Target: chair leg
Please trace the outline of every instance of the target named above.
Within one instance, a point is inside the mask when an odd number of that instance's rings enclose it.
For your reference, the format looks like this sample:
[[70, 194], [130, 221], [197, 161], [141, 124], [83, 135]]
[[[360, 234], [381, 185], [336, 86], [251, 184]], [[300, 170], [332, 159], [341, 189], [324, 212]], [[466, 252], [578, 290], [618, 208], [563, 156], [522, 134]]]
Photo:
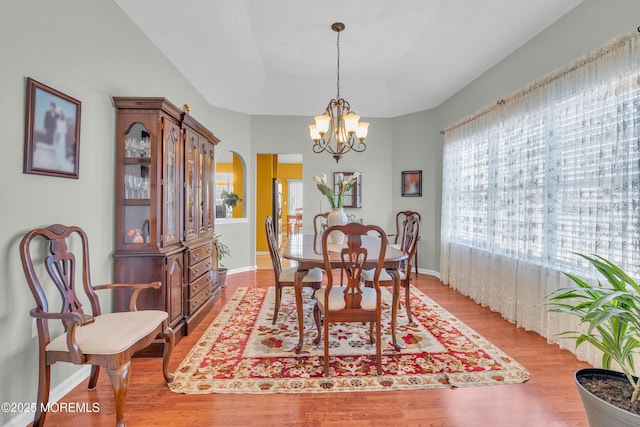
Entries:
[[409, 282], [408, 282], [404, 284], [403, 285], [405, 289], [405, 304], [407, 315], [408, 321], [409, 323], [413, 323], [412, 318], [410, 302], [410, 289]]
[[50, 392], [50, 366], [44, 361], [44, 357], [42, 354], [40, 360], [38, 387], [36, 407], [34, 418], [33, 427], [39, 427], [44, 425], [46, 414], [46, 412], [42, 412], [42, 408], [47, 406]]
[[274, 313], [272, 323], [272, 325], [275, 325], [276, 323], [282, 296], [282, 288], [280, 285], [276, 284], [275, 300]]
[[321, 330], [321, 318], [319, 306], [319, 305], [316, 299], [313, 309], [313, 314], [317, 329], [317, 336], [315, 340], [314, 339], [314, 344], [318, 345], [322, 337]]
[[378, 315], [376, 322], [376, 361], [377, 375], [380, 376], [382, 375], [381, 357], [382, 353], [381, 348], [381, 327], [380, 323], [381, 323], [380, 315]]
[[376, 339], [374, 337], [374, 322], [369, 322], [370, 329], [369, 333], [370, 339], [370, 344], [374, 344], [376, 341]]
[[116, 414], [116, 427], [125, 427], [124, 416], [124, 408], [128, 390], [128, 385], [131, 361], [128, 362], [114, 369], [107, 369], [108, 375], [112, 383], [114, 395]]
[[96, 388], [99, 375], [100, 371], [100, 366], [98, 365], [92, 365], [89, 381], [88, 386], [88, 390], [92, 390]]
[[325, 313], [324, 324], [324, 373], [325, 377], [330, 377], [329, 362], [329, 322], [327, 318], [327, 313]]
[[163, 375], [166, 383], [170, 383], [173, 382], [174, 377], [172, 373], [170, 373], [168, 368], [170, 359], [175, 343], [175, 333], [171, 328], [167, 327], [164, 332], [160, 333], [159, 336], [164, 340], [163, 357]]

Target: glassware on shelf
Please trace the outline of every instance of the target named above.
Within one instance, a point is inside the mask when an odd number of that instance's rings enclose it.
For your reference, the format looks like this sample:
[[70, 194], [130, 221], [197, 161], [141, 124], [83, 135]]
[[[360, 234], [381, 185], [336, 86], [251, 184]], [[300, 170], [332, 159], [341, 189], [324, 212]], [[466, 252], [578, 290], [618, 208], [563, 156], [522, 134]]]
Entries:
[[[151, 141], [148, 133], [136, 124], [125, 138], [125, 156], [128, 158], [150, 158], [151, 150]], [[139, 137], [134, 135], [141, 135]]]

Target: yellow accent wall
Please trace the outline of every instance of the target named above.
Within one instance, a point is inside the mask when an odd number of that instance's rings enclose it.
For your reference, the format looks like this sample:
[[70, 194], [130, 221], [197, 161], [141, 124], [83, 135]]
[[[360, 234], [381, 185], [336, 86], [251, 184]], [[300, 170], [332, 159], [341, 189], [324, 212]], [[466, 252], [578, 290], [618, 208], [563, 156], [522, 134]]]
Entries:
[[244, 168], [243, 164], [238, 155], [237, 156], [234, 152], [233, 157], [233, 173], [234, 191], [243, 201], [243, 203], [237, 204], [233, 211], [233, 218], [240, 218], [244, 217], [244, 202], [245, 198], [244, 191]]
[[276, 154], [257, 154], [256, 169], [256, 252], [268, 252], [268, 247], [264, 223], [266, 217], [272, 215], [272, 179], [277, 177], [277, 171], [278, 167]]

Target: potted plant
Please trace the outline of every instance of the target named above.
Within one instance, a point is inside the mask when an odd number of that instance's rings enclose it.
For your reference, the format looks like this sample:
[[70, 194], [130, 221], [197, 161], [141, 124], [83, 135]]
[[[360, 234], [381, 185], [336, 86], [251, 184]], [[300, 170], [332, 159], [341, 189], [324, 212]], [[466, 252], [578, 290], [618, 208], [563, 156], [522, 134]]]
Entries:
[[226, 286], [226, 278], [228, 270], [222, 263], [222, 261], [225, 257], [230, 256], [230, 249], [225, 243], [218, 241], [217, 245], [218, 263], [218, 280], [222, 287]]
[[223, 203], [226, 207], [226, 217], [228, 218], [232, 217], [232, 210], [236, 207], [237, 203], [242, 203], [242, 200], [239, 195], [233, 192], [223, 191], [221, 194], [221, 196]]
[[[588, 261], [606, 281], [605, 282], [589, 283], [572, 274], [564, 273], [576, 286], [562, 288], [548, 295], [546, 304], [552, 312], [567, 313], [578, 317], [579, 321], [586, 329], [582, 331], [567, 331], [559, 334], [574, 339], [576, 347], [588, 342], [602, 352], [602, 369], [582, 369], [575, 372], [574, 378], [591, 426], [640, 426], [640, 383], [635, 372], [634, 358], [638, 353], [640, 345], [640, 286], [620, 268], [603, 257], [576, 254]], [[613, 361], [622, 372], [618, 372], [611, 369]]]

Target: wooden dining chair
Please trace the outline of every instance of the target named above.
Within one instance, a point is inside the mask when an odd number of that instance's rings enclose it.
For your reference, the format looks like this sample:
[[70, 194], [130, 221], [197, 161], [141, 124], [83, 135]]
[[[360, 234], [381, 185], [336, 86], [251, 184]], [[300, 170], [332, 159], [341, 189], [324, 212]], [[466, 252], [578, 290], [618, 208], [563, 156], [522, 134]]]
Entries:
[[[382, 302], [381, 289], [378, 280], [383, 267], [387, 244], [387, 239], [384, 231], [379, 226], [354, 223], [347, 224], [329, 227], [322, 235], [322, 250], [324, 261], [325, 271], [331, 271], [331, 265], [332, 258], [338, 257], [345, 272], [347, 282], [345, 286], [334, 286], [333, 275], [327, 273], [327, 285], [316, 291], [316, 304], [314, 308], [314, 316], [317, 324], [323, 317], [324, 325], [324, 376], [330, 376], [329, 363], [329, 331], [331, 323], [340, 322], [370, 322], [369, 335], [371, 344], [376, 343], [376, 367], [378, 376], [382, 374], [381, 355], [381, 318]], [[331, 231], [339, 231], [344, 233], [346, 242], [342, 247], [339, 253], [330, 251], [328, 241]], [[368, 234], [381, 238], [378, 252], [370, 254], [362, 244], [362, 236]], [[368, 263], [374, 261], [372, 288], [364, 286], [361, 275]], [[315, 341], [317, 345], [321, 339], [320, 332]]]
[[[388, 238], [394, 242], [390, 243], [394, 248], [401, 249], [403, 245], [404, 236], [405, 224], [408, 218], [413, 216], [417, 217], [418, 221], [421, 222], [421, 215], [419, 212], [408, 210], [400, 211], [396, 214], [395, 219], [396, 232], [393, 234], [387, 234]], [[415, 273], [417, 279], [418, 269], [418, 248], [416, 242], [416, 248], [413, 257], [412, 261], [415, 266]], [[418, 240], [421, 238], [418, 236]]]
[[314, 236], [321, 236], [324, 231], [327, 227], [327, 221], [329, 213], [330, 212], [326, 212], [324, 213], [320, 213], [315, 215], [313, 220], [314, 230]]
[[[282, 265], [273, 222], [271, 216], [265, 217], [265, 228], [269, 250], [271, 257], [274, 272], [276, 297], [275, 300], [274, 312], [272, 324], [276, 324], [282, 297], [282, 289], [288, 286], [293, 287], [295, 284], [295, 276], [298, 272], [297, 267], [282, 268]], [[302, 286], [311, 288], [315, 290], [321, 287], [323, 276], [323, 270], [319, 268], [313, 268], [308, 270], [302, 279]]]
[[[173, 330], [167, 326], [168, 312], [156, 310], [146, 310], [136, 311], [136, 302], [139, 292], [145, 289], [160, 289], [160, 282], [144, 284], [111, 284], [94, 286], [91, 280], [88, 239], [84, 231], [79, 227], [56, 224], [48, 227], [32, 230], [23, 237], [20, 244], [20, 253], [25, 276], [37, 305], [29, 312], [36, 320], [39, 345], [39, 377], [36, 407], [33, 425], [40, 426], [45, 422], [47, 404], [49, 399], [51, 365], [58, 362], [92, 366], [88, 385], [88, 389], [94, 389], [97, 384], [100, 367], [105, 368], [113, 386], [116, 414], [116, 426], [124, 426], [124, 408], [127, 395], [131, 358], [135, 352], [148, 346], [158, 337], [164, 339], [163, 364], [162, 368], [165, 381], [169, 383], [173, 381], [173, 375], [168, 372], [168, 364], [175, 342]], [[102, 313], [96, 290], [134, 288], [128, 312]], [[75, 283], [80, 274], [85, 295], [91, 306], [91, 314], [85, 312]], [[50, 328], [50, 321], [61, 321], [64, 331], [54, 337], [51, 331], [58, 327]], [[50, 310], [47, 298], [48, 294], [55, 301], [61, 300], [61, 310]], [[76, 254], [68, 249], [76, 247], [82, 259], [81, 265], [77, 265]]]
[[[319, 213], [314, 216], [314, 246], [317, 239], [321, 238], [324, 231], [327, 229], [328, 225], [327, 220], [328, 220], [329, 212]], [[340, 282], [342, 285], [344, 278], [344, 273], [342, 269], [341, 269]]]
[[[410, 279], [412, 266], [411, 261], [417, 250], [417, 245], [420, 228], [420, 222], [419, 215], [409, 215], [404, 219], [402, 233], [403, 237], [399, 249], [407, 254], [407, 260], [403, 262], [398, 270], [400, 285], [404, 288], [405, 294], [405, 306], [409, 323], [412, 323], [412, 319], [410, 301]], [[367, 286], [372, 286], [375, 272], [372, 268], [363, 272], [363, 278]], [[384, 268], [380, 275], [379, 281], [384, 285], [394, 282], [391, 276]]]

